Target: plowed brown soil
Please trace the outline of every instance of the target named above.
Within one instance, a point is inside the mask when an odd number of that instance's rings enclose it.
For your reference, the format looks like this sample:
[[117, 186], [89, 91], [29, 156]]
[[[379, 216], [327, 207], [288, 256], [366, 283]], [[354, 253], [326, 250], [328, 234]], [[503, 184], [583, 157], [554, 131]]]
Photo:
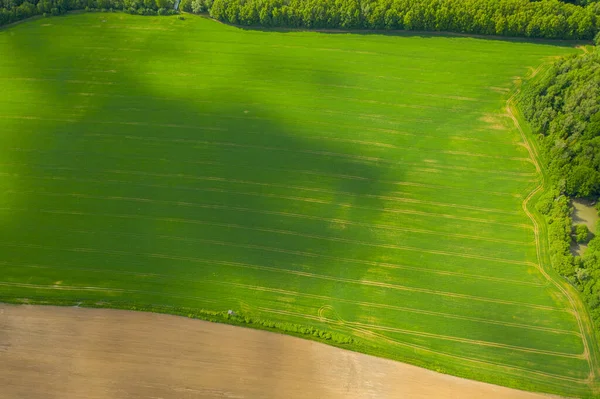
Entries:
[[548, 397], [440, 374], [417, 367], [347, 351], [317, 343], [283, 335], [159, 314], [111, 310], [9, 305], [0, 304], [0, 398], [165, 398], [437, 398], [514, 398], [519, 399]]

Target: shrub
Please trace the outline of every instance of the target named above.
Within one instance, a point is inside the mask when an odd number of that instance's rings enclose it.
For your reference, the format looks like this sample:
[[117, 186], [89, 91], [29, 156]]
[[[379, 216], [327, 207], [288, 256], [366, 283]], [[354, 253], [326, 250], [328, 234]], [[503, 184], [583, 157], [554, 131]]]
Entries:
[[590, 232], [585, 224], [579, 224], [575, 226], [575, 239], [577, 243], [584, 243], [588, 242], [590, 234]]

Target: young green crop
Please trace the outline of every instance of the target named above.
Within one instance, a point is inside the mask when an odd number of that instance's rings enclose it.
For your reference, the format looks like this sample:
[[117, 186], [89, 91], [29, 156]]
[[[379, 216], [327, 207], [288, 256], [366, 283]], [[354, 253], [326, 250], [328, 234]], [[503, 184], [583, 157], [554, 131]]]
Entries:
[[144, 18], [118, 14], [86, 14], [33, 21], [0, 32], [0, 65], [0, 300], [131, 308], [169, 312], [283, 331], [457, 375], [514, 387], [570, 395], [590, 395], [596, 347], [582, 334], [568, 298], [540, 270], [533, 224], [523, 209], [525, 199], [540, 183], [540, 176], [504, 106], [518, 76], [524, 77], [549, 58], [577, 50], [556, 45], [438, 36], [245, 31], [201, 18]]

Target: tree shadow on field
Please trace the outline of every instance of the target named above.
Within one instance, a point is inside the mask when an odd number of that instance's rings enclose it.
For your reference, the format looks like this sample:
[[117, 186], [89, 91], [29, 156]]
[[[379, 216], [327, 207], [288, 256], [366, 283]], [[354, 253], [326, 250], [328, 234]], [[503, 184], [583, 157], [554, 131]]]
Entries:
[[[29, 128], [27, 124], [10, 147], [3, 150], [20, 167], [20, 206], [26, 209], [0, 228], [2, 240], [39, 246], [34, 250], [16, 246], [5, 250], [0, 261], [44, 265], [35, 279], [39, 283], [123, 289], [130, 293], [109, 295], [104, 300], [149, 305], [159, 304], [220, 310], [239, 309], [257, 313], [257, 306], [280, 306], [263, 292], [239, 288], [236, 284], [299, 291], [324, 292], [333, 297], [352, 296], [351, 287], [227, 264], [234, 263], [360, 279], [366, 270], [333, 260], [338, 256], [353, 259], [373, 260], [376, 248], [337, 240], [353, 239], [356, 228], [346, 226], [343, 221], [378, 219], [384, 205], [378, 197], [386, 195], [385, 186], [374, 183], [386, 169], [373, 160], [360, 158], [360, 147], [352, 154], [299, 120], [286, 118], [285, 113], [252, 92], [232, 84], [197, 84], [196, 78], [211, 83], [205, 76], [165, 79], [163, 74], [186, 69], [186, 60], [181, 58], [182, 43], [157, 54], [149, 51], [127, 52], [119, 50], [119, 35], [114, 32], [114, 52], [103, 49], [82, 51], [76, 36], [69, 45], [64, 38], [38, 34], [34, 27], [24, 25], [11, 36], [12, 57], [20, 62], [19, 76], [23, 78], [23, 91], [31, 93], [30, 103], [19, 108], [20, 115], [38, 121]], [[255, 79], [277, 76], [271, 68], [238, 59], [242, 68], [247, 67]], [[315, 69], [306, 85], [336, 84], [335, 74]], [[145, 36], [145, 43], [161, 42], [158, 33]], [[369, 241], [370, 231], [361, 228], [360, 241]], [[309, 308], [300, 309], [315, 314], [321, 303]], [[138, 36], [135, 46], [145, 47]], [[73, 28], [75, 37], [84, 27]], [[89, 294], [75, 293], [81, 300]], [[89, 42], [85, 47], [104, 46]]]

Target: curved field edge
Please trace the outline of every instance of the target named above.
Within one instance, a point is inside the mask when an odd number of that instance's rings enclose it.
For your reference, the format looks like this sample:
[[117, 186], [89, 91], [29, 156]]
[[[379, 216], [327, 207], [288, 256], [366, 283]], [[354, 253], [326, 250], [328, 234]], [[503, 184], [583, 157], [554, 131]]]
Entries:
[[[125, 392], [134, 397], [144, 398], [150, 395], [163, 398], [177, 398], [184, 391], [196, 396], [205, 396], [208, 386], [213, 396], [279, 398], [283, 389], [287, 398], [319, 397], [325, 399], [379, 397], [424, 397], [499, 398], [545, 399], [545, 395], [526, 392], [440, 374], [421, 368], [287, 336], [167, 315], [107, 309], [84, 309], [60, 307], [5, 305], [0, 303], [0, 328], [8, 330], [7, 340], [13, 344], [13, 350], [5, 352], [0, 368], [0, 375], [5, 377], [4, 394], [11, 397], [64, 397], [75, 391], [81, 398], [103, 392], [105, 397], [120, 397]], [[13, 365], [26, 361], [35, 363], [46, 358], [39, 368], [24, 370]], [[230, 380], [249, 377], [256, 380], [256, 384], [231, 386]], [[84, 361], [76, 373], [65, 371], [64, 364]], [[277, 374], [278, 391], [272, 390], [273, 380], [263, 378], [265, 374]], [[186, 358], [186, 362], [174, 364], [162, 360], [169, 357]], [[85, 330], [88, 334], [72, 337], [72, 330]], [[265, 358], [264, 353], [274, 347], [282, 349]], [[182, 331], [186, 332], [186, 340], [180, 340]], [[390, 381], [390, 374], [401, 377]], [[123, 356], [133, 361], [122, 362]], [[209, 363], [215, 368], [205, 368]], [[197, 374], [201, 367], [205, 372]], [[288, 367], [292, 363], [299, 367]], [[304, 384], [298, 384], [299, 377]]]
[[[521, 371], [504, 369], [502, 365], [485, 365], [481, 362], [470, 362], [466, 360], [450, 359], [434, 352], [408, 346], [385, 337], [357, 328], [353, 331], [362, 339], [349, 345], [338, 345], [330, 340], [319, 338], [312, 334], [301, 334], [288, 330], [283, 326], [279, 327], [272, 322], [265, 320], [260, 323], [249, 322], [243, 319], [229, 317], [224, 312], [198, 311], [197, 309], [179, 308], [160, 306], [141, 307], [133, 303], [94, 301], [80, 303], [72, 301], [61, 302], [58, 298], [53, 304], [88, 306], [86, 307], [106, 307], [178, 314], [184, 316], [219, 322], [287, 333], [291, 335], [296, 335], [315, 340], [324, 340], [335, 346], [340, 346], [357, 351], [376, 355], [402, 361], [438, 371], [465, 377], [528, 390], [545, 391], [564, 394], [569, 391], [569, 394], [583, 395], [587, 394], [585, 387], [581, 389], [572, 386], [572, 382], [561, 381], [554, 384], [542, 376], [532, 377], [532, 382], [526, 383], [518, 379]], [[396, 346], [393, 352], [377, 346], [377, 340], [387, 340]], [[330, 321], [328, 327], [333, 333], [338, 331], [336, 324]], [[6, 298], [6, 301], [19, 302], [19, 300]], [[38, 303], [45, 303], [41, 299]]]
[[[598, 338], [589, 312], [578, 291], [553, 269], [549, 253], [548, 227], [545, 218], [536, 208], [537, 202], [549, 187], [547, 172], [543, 163], [540, 159], [537, 141], [514, 99], [520, 89], [517, 88], [514, 94], [507, 101], [507, 110], [511, 115], [516, 126], [522, 135], [526, 145], [530, 148], [532, 158], [539, 168], [539, 172], [541, 176], [541, 183], [523, 203], [526, 212], [538, 229], [536, 234], [540, 267], [543, 268], [544, 273], [567, 297], [577, 316], [581, 331], [586, 347], [586, 352], [590, 369], [590, 374], [588, 378], [593, 398], [600, 394], [600, 366]], [[529, 79], [533, 79], [540, 70], [549, 66], [547, 63], [537, 68]]]
[[[4, 297], [0, 297], [0, 302], [17, 305], [39, 305], [122, 310], [166, 314], [235, 326], [242, 328], [249, 328], [297, 337], [360, 353], [384, 358], [409, 364], [440, 373], [526, 391], [563, 395], [576, 395], [581, 398], [594, 397], [587, 388], [571, 381], [565, 382], [550, 381], [542, 376], [532, 376], [529, 381], [523, 381], [520, 377], [523, 371], [513, 370], [502, 365], [491, 366], [475, 360], [469, 364], [462, 364], [458, 362], [450, 365], [443, 356], [436, 356], [436, 352], [411, 348], [403, 355], [397, 351], [391, 352], [374, 344], [371, 338], [393, 341], [383, 335], [375, 334], [368, 330], [356, 329], [356, 334], [359, 338], [352, 337], [354, 343], [348, 344], [343, 344], [311, 333], [305, 334], [288, 330], [278, 322], [262, 319], [258, 320], [232, 316], [228, 315], [226, 311], [218, 312], [203, 309], [136, 304], [119, 302], [101, 301], [48, 300]], [[336, 328], [331, 328], [323, 333], [337, 333]], [[299, 325], [308, 329], [312, 327]]]

